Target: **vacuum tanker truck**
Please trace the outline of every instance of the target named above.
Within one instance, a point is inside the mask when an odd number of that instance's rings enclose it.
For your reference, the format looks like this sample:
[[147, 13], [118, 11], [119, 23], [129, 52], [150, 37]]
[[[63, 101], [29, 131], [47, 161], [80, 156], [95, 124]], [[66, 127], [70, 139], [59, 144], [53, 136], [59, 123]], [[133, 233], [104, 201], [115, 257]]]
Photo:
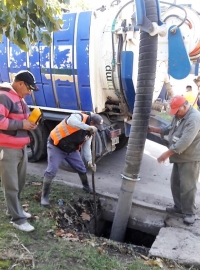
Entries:
[[[36, 130], [30, 132], [31, 143], [28, 149], [29, 160], [37, 161], [46, 156], [46, 141], [51, 130], [64, 118], [68, 115], [75, 112], [94, 112], [100, 114], [104, 120], [104, 130], [97, 133], [96, 140], [96, 159], [100, 158], [113, 151], [121, 148], [127, 143], [134, 106], [135, 97], [137, 93], [137, 83], [139, 54], [144, 49], [140, 47], [140, 31], [148, 26], [143, 8], [144, 2], [140, 1], [116, 0], [94, 11], [76, 12], [67, 12], [63, 14], [63, 28], [52, 34], [52, 43], [50, 47], [45, 46], [41, 41], [34, 45], [28, 53], [23, 51], [4, 36], [0, 48], [0, 82], [10, 82], [19, 70], [29, 70], [34, 74], [39, 91], [35, 91], [25, 99], [31, 111], [38, 106], [42, 111], [43, 117]], [[158, 10], [159, 16], [159, 24], [154, 26], [159, 36], [158, 41], [157, 62], [153, 100], [154, 105], [164, 88], [169, 97], [173, 95], [171, 85], [178, 85], [180, 81], [186, 78], [193, 80], [199, 71], [200, 35], [198, 28], [200, 24], [200, 15], [188, 5], [180, 6], [159, 2], [155, 0], [148, 0], [150, 5], [156, 3], [162, 8]], [[144, 59], [144, 65], [148, 59]]]

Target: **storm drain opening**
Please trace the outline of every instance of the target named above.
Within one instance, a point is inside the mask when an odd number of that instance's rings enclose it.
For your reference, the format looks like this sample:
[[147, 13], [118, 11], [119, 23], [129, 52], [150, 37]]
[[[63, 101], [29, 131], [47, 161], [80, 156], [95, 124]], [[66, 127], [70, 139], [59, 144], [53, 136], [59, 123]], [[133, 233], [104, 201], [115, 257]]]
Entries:
[[[139, 246], [143, 246], [148, 248], [152, 248], [151, 247], [155, 240], [156, 236], [143, 232], [131, 228], [127, 228], [126, 231], [125, 235], [124, 242], [128, 244], [131, 244]], [[102, 237], [109, 238], [110, 236], [112, 226], [112, 222], [106, 221], [105, 224], [104, 228], [102, 232]]]
[[[109, 240], [112, 227], [112, 222], [104, 219], [104, 210], [101, 205], [100, 201], [97, 197], [96, 203], [97, 209], [97, 215], [95, 219], [94, 212], [94, 200], [90, 197], [78, 197], [80, 198], [73, 199], [69, 202], [64, 202], [59, 208], [54, 218], [56, 219], [58, 231], [58, 236], [70, 238], [74, 241], [77, 239], [81, 240], [81, 241], [87, 237], [86, 234], [90, 234], [100, 238], [104, 238]], [[123, 244], [126, 245], [131, 245], [134, 250], [135, 251], [146, 256], [147, 256], [150, 249], [155, 240], [156, 236], [131, 228], [127, 228]], [[110, 213], [110, 217], [113, 215]]]
[[[133, 246], [135, 251], [146, 256], [148, 255], [149, 250], [153, 244], [156, 238], [156, 236], [151, 234], [134, 229], [130, 228], [126, 229], [125, 237], [123, 243], [126, 244], [131, 245]], [[110, 238], [111, 231], [112, 227], [112, 222], [104, 220], [103, 220], [101, 216], [99, 216], [98, 219], [97, 231], [96, 236], [101, 237], [108, 239]], [[93, 220], [92, 220], [88, 228], [90, 233], [94, 233], [94, 227]]]

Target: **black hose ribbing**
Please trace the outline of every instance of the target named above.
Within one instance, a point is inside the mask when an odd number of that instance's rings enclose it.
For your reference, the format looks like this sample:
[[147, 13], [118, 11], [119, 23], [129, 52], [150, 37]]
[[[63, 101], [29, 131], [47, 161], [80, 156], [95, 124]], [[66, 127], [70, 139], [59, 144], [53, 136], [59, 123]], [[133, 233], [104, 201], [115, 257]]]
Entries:
[[[131, 129], [129, 139], [124, 169], [123, 174], [128, 177], [132, 177], [139, 174], [140, 167], [145, 143], [150, 115], [152, 104], [153, 94], [156, 74], [157, 54], [157, 36], [150, 36], [148, 33], [141, 31], [140, 36], [139, 61], [136, 94], [132, 119]], [[147, 18], [152, 22], [158, 22], [158, 16], [157, 11], [156, 0], [145, 0], [146, 14]]]

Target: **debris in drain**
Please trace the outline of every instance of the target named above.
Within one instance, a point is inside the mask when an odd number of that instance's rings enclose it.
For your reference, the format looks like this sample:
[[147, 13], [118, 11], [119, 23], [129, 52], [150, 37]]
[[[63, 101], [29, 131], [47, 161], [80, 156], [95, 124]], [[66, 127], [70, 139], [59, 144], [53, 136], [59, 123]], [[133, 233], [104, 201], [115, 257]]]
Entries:
[[79, 241], [79, 237], [78, 236], [75, 232], [71, 231], [69, 232], [65, 232], [65, 231], [61, 229], [56, 233], [56, 237], [57, 236], [67, 239], [65, 240], [75, 241]]
[[[95, 247], [98, 247], [98, 253], [105, 253], [107, 249], [111, 249], [122, 254], [127, 254], [133, 256], [137, 254], [141, 254], [148, 257], [149, 248], [142, 246], [137, 246], [133, 244], [129, 243], [119, 243], [105, 238], [105, 230], [109, 229], [108, 223], [100, 218], [98, 222], [98, 230], [101, 230], [99, 235], [104, 237], [97, 237], [95, 236], [91, 237], [93, 229], [92, 226], [94, 226], [94, 201], [92, 198], [84, 197], [80, 197], [75, 199], [70, 200], [70, 202], [66, 201], [63, 205], [59, 206], [59, 208], [56, 213], [49, 212], [49, 216], [54, 218], [56, 221], [56, 232], [53, 233], [55, 236], [63, 238], [65, 240], [73, 242], [74, 241], [79, 241], [82, 243], [87, 243]], [[100, 217], [102, 213], [102, 209], [101, 207], [100, 200], [96, 197], [97, 216]], [[47, 232], [52, 233], [52, 230]]]
[[85, 220], [90, 221], [91, 219], [90, 215], [89, 215], [85, 212], [84, 211], [81, 215], [82, 219]]
[[[58, 210], [54, 217], [56, 219], [57, 223], [57, 229], [58, 227], [60, 233], [56, 236], [60, 236], [62, 237], [65, 232], [68, 232], [73, 233], [70, 231], [79, 232], [86, 232], [88, 231], [88, 227], [91, 221], [94, 217], [94, 203], [93, 199], [89, 198], [88, 198], [78, 197], [80, 198], [70, 200], [70, 202], [65, 202], [65, 205], [61, 205]], [[101, 213], [101, 207], [99, 199], [97, 198], [96, 202], [97, 210], [97, 214]]]
[[58, 205], [61, 206], [65, 203], [62, 199], [59, 199], [58, 201]]

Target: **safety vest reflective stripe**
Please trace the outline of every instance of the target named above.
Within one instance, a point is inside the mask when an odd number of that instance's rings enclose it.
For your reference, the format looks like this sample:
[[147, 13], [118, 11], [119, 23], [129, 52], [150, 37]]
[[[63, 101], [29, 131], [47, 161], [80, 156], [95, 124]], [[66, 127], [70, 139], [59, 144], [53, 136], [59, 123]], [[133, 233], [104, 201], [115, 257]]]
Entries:
[[68, 137], [69, 133], [70, 134], [65, 123], [65, 121], [62, 121], [61, 123], [62, 127]]
[[[79, 130], [81, 129], [79, 128], [72, 127], [66, 124], [65, 119], [64, 119], [51, 131], [50, 136], [53, 141], [54, 141], [54, 145], [57, 145], [62, 138], [66, 137]], [[82, 114], [83, 118], [82, 122], [86, 123], [86, 121], [88, 117], [88, 115], [84, 114]]]
[[62, 120], [62, 121], [59, 126], [58, 124], [55, 129], [55, 131], [58, 141], [62, 139], [63, 138], [63, 134], [64, 136], [68, 135], [66, 136], [70, 135], [70, 134], [66, 126], [65, 121], [66, 120]]

